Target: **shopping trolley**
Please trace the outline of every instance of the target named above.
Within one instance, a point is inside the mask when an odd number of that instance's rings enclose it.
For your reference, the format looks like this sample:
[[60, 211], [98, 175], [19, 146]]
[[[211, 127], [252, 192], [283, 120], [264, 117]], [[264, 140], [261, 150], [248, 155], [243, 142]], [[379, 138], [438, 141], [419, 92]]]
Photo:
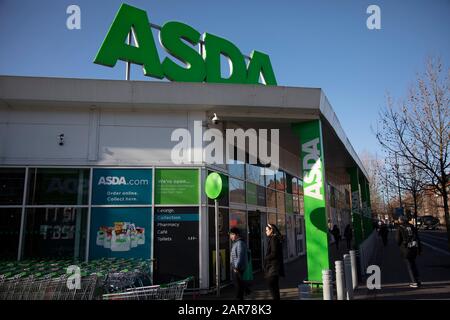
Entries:
[[188, 278], [166, 284], [148, 286], [133, 288], [126, 289], [125, 291], [121, 292], [106, 294], [103, 295], [103, 300], [182, 300], [184, 291], [187, 287], [189, 282], [194, 278], [189, 276]]

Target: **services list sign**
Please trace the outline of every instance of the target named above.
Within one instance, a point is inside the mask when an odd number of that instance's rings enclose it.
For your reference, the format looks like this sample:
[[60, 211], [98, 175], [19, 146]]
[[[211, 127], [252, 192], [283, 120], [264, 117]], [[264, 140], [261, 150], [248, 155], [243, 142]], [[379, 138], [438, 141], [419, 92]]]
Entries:
[[195, 276], [196, 281], [198, 279], [199, 265], [199, 207], [165, 207], [155, 209], [155, 237], [154, 248], [157, 259], [157, 266], [155, 272], [155, 279], [160, 283], [182, 279], [191, 276]]
[[94, 169], [93, 176], [93, 186], [92, 205], [151, 205], [152, 201], [152, 169]]

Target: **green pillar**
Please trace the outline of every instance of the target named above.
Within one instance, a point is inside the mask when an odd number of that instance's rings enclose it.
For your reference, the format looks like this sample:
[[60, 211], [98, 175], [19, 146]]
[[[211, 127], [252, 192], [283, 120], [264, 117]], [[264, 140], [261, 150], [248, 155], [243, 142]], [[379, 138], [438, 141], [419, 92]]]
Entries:
[[322, 270], [329, 269], [328, 232], [326, 209], [324, 157], [323, 148], [322, 129], [320, 119], [291, 125], [294, 133], [299, 137], [301, 149], [300, 155], [301, 165], [303, 173], [304, 202], [307, 262], [308, 276], [308, 281], [322, 281]]
[[356, 247], [358, 248], [363, 240], [363, 218], [361, 212], [360, 194], [359, 181], [359, 170], [356, 166], [348, 169], [348, 172], [350, 176], [351, 191], [352, 213], [352, 221], [354, 233]]

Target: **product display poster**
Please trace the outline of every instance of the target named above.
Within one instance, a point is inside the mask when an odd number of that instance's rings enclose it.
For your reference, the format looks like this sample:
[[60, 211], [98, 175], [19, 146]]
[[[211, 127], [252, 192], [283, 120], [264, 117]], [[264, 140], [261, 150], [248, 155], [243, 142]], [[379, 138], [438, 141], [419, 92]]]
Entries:
[[193, 204], [199, 204], [199, 169], [156, 169], [155, 178], [155, 204], [173, 205], [180, 204], [188, 205]]
[[149, 259], [151, 255], [151, 208], [92, 208], [91, 219], [89, 260], [106, 257], [125, 258], [138, 258]]
[[92, 205], [150, 205], [152, 202], [152, 169], [93, 169], [92, 196]]
[[199, 265], [199, 207], [165, 207], [163, 208], [155, 208], [155, 231], [154, 248], [156, 260], [156, 264], [154, 280], [156, 284], [169, 282], [186, 278], [194, 275], [196, 284], [198, 283]]

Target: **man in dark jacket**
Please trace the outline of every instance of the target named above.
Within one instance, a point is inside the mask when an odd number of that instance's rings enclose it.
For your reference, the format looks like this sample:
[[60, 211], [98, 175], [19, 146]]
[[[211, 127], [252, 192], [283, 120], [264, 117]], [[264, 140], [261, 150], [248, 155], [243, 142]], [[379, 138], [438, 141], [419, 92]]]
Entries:
[[339, 250], [339, 244], [341, 236], [340, 234], [340, 230], [337, 225], [334, 225], [332, 230], [330, 231], [334, 238], [336, 246], [336, 249]]
[[247, 248], [245, 241], [241, 238], [240, 234], [240, 230], [237, 228], [231, 228], [229, 232], [230, 238], [233, 242], [231, 252], [230, 262], [231, 266], [233, 282], [236, 290], [236, 299], [243, 300], [244, 296], [244, 292], [246, 291], [246, 287], [245, 283], [243, 279], [243, 275], [248, 263]]
[[400, 247], [402, 255], [405, 260], [410, 278], [412, 282], [410, 283], [410, 287], [416, 288], [420, 286], [421, 284], [418, 271], [415, 260], [418, 254], [421, 255], [421, 245], [417, 230], [415, 228], [413, 225], [409, 224], [408, 217], [402, 216], [398, 219], [400, 223], [398, 228], [396, 237], [397, 243]]
[[264, 276], [266, 280], [273, 299], [276, 300], [280, 300], [279, 277], [285, 275], [284, 271], [283, 254], [282, 240], [280, 232], [274, 224], [268, 224], [266, 227], [266, 234], [268, 238], [267, 244], [267, 248], [265, 257], [264, 262]]
[[382, 223], [379, 228], [378, 232], [380, 237], [382, 238], [383, 244], [385, 246], [387, 246], [388, 237], [389, 231], [385, 223]]

